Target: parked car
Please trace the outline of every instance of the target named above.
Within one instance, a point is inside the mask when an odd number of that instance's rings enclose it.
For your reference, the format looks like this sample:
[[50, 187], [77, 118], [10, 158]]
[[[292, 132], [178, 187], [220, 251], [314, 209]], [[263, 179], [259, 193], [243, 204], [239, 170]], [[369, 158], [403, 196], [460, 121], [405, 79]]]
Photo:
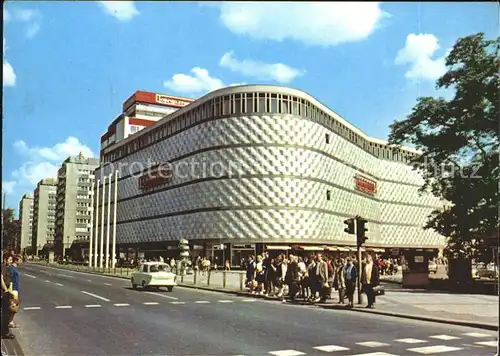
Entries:
[[133, 288], [136, 289], [138, 285], [141, 285], [143, 289], [154, 287], [159, 288], [165, 286], [170, 293], [176, 285], [176, 275], [170, 271], [170, 266], [165, 263], [159, 262], [144, 262], [131, 274], [131, 283]]
[[493, 279], [497, 277], [498, 273], [498, 271], [492, 263], [491, 265], [491, 263], [487, 265], [483, 263], [478, 263], [472, 266], [472, 277], [476, 279], [485, 278], [489, 278]]
[[436, 274], [438, 269], [438, 266], [436, 262], [434, 261], [429, 261], [428, 266], [429, 273], [431, 273]]

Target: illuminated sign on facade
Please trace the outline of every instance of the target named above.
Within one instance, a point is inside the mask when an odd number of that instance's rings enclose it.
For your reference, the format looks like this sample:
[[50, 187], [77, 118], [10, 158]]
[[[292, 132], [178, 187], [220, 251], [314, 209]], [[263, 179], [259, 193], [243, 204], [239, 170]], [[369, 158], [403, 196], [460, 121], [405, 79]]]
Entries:
[[365, 176], [358, 174], [356, 174], [354, 178], [355, 178], [355, 189], [367, 194], [374, 196], [377, 192], [377, 182]]
[[166, 95], [160, 94], [156, 94], [156, 103], [176, 107], [184, 107], [191, 103], [188, 101], [177, 99]]
[[157, 187], [158, 186], [170, 183], [172, 179], [172, 170], [169, 164], [163, 164], [153, 168], [151, 168], [145, 172], [142, 176], [140, 176], [138, 180], [139, 184], [139, 190], [145, 190]]

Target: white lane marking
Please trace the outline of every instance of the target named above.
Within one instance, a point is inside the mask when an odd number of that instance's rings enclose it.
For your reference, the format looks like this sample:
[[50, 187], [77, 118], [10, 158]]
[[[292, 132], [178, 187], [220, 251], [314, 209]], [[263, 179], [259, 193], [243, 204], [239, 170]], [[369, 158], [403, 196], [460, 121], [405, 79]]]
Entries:
[[170, 304], [185, 304], [185, 302], [177, 301], [173, 301], [175, 302], [170, 302]]
[[389, 346], [389, 344], [385, 343], [383, 343], [375, 341], [368, 341], [366, 342], [361, 342], [355, 343], [358, 345], [368, 347], [378, 347]]
[[250, 299], [246, 298], [241, 300], [243, 301], [241, 302], [254, 302], [258, 300], [251, 298]]
[[410, 338], [406, 338], [404, 339], [397, 339], [393, 341], [400, 342], [410, 344], [425, 343], [428, 341], [418, 339]]
[[294, 356], [305, 355], [305, 353], [298, 351], [288, 349], [290, 350], [281, 350], [269, 352], [269, 354], [277, 356]]
[[73, 307], [71, 306], [55, 306], [56, 309], [70, 309]]
[[497, 347], [496, 346], [498, 345], [498, 341], [493, 340], [491, 341], [487, 341], [475, 342], [474, 344], [485, 346]]
[[350, 356], [398, 356], [396, 355], [383, 352], [371, 352], [373, 353], [368, 353], [352, 355]]
[[36, 278], [38, 277], [28, 274], [25, 273], [24, 276], [32, 278]]
[[159, 305], [159, 303], [157, 302], [145, 302], [142, 304], [147, 305]]
[[487, 337], [492, 337], [491, 335], [482, 333], [471, 332], [469, 333], [464, 333], [463, 335], [469, 336], [472, 337], [480, 338]]
[[39, 310], [42, 308], [40, 307], [24, 307], [23, 310]]
[[174, 300], [178, 300], [178, 298], [162, 294], [153, 292], [145, 292], [145, 293], [158, 296], [161, 297]]
[[232, 303], [235, 301], [231, 300], [220, 300], [217, 302], [222, 303]]
[[68, 278], [75, 278], [73, 276], [65, 275], [67, 274], [56, 273], [56, 275], [57, 275]]
[[54, 283], [57, 285], [63, 287], [64, 285], [60, 283]]
[[45, 280], [45, 282], [50, 283], [52, 282], [49, 280]]
[[208, 304], [212, 302], [209, 301], [195, 301], [196, 304]]
[[87, 282], [91, 283], [93, 281], [91, 280], [87, 280]]
[[315, 349], [326, 352], [327, 352], [346, 351], [350, 349], [345, 347], [334, 345], [327, 345], [323, 346], [319, 346], [313, 347]]
[[86, 305], [83, 307], [88, 308], [99, 308], [102, 306], [100, 305]]
[[104, 283], [104, 285], [111, 286], [113, 285], [110, 283]]
[[111, 301], [109, 299], [99, 296], [95, 294], [84, 291], [80, 291], [85, 294], [102, 300], [107, 302]]
[[431, 354], [448, 352], [453, 351], [463, 350], [463, 348], [453, 347], [442, 345], [438, 345], [434, 346], [430, 346], [417, 348], [407, 349], [407, 351], [410, 351], [422, 354]]
[[121, 307], [130, 306], [130, 304], [124, 303], [115, 303], [117, 304], [112, 304], [117, 307]]
[[460, 339], [460, 337], [452, 336], [442, 334], [444, 335], [434, 335], [429, 337], [432, 338], [442, 340], [451, 340]]

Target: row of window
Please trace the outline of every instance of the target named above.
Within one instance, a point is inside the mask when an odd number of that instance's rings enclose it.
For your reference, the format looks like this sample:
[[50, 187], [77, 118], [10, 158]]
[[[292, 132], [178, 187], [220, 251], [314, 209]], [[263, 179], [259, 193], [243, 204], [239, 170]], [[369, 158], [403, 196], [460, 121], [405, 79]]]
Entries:
[[[103, 162], [109, 162], [117, 160], [142, 149], [149, 145], [159, 141], [176, 133], [185, 128], [211, 118], [229, 115], [251, 114], [256, 113], [287, 114], [295, 115], [307, 118], [322, 125], [376, 156], [380, 158], [404, 162], [408, 162], [417, 155], [400, 151], [395, 152], [386, 145], [377, 144], [367, 141], [344, 125], [308, 101], [294, 96], [269, 93], [238, 93], [214, 98], [164, 123], [158, 125], [147, 133], [139, 135], [124, 145], [104, 155]], [[329, 144], [329, 133], [326, 139]]]

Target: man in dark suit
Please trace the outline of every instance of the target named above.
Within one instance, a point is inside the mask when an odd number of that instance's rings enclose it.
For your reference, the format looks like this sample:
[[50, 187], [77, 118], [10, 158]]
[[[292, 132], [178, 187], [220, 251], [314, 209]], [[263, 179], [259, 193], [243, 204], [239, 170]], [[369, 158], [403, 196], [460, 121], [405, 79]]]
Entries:
[[349, 307], [352, 308], [354, 307], [354, 294], [356, 285], [357, 277], [357, 271], [355, 266], [351, 258], [347, 257], [346, 261], [345, 272], [346, 295], [349, 301]]
[[375, 294], [373, 290], [374, 287], [379, 285], [380, 282], [379, 277], [380, 277], [379, 270], [377, 264], [373, 262], [373, 258], [370, 254], [366, 256], [366, 261], [363, 265], [361, 276], [361, 282], [363, 290], [367, 297], [368, 303], [366, 307], [369, 308], [374, 308], [375, 298]]

